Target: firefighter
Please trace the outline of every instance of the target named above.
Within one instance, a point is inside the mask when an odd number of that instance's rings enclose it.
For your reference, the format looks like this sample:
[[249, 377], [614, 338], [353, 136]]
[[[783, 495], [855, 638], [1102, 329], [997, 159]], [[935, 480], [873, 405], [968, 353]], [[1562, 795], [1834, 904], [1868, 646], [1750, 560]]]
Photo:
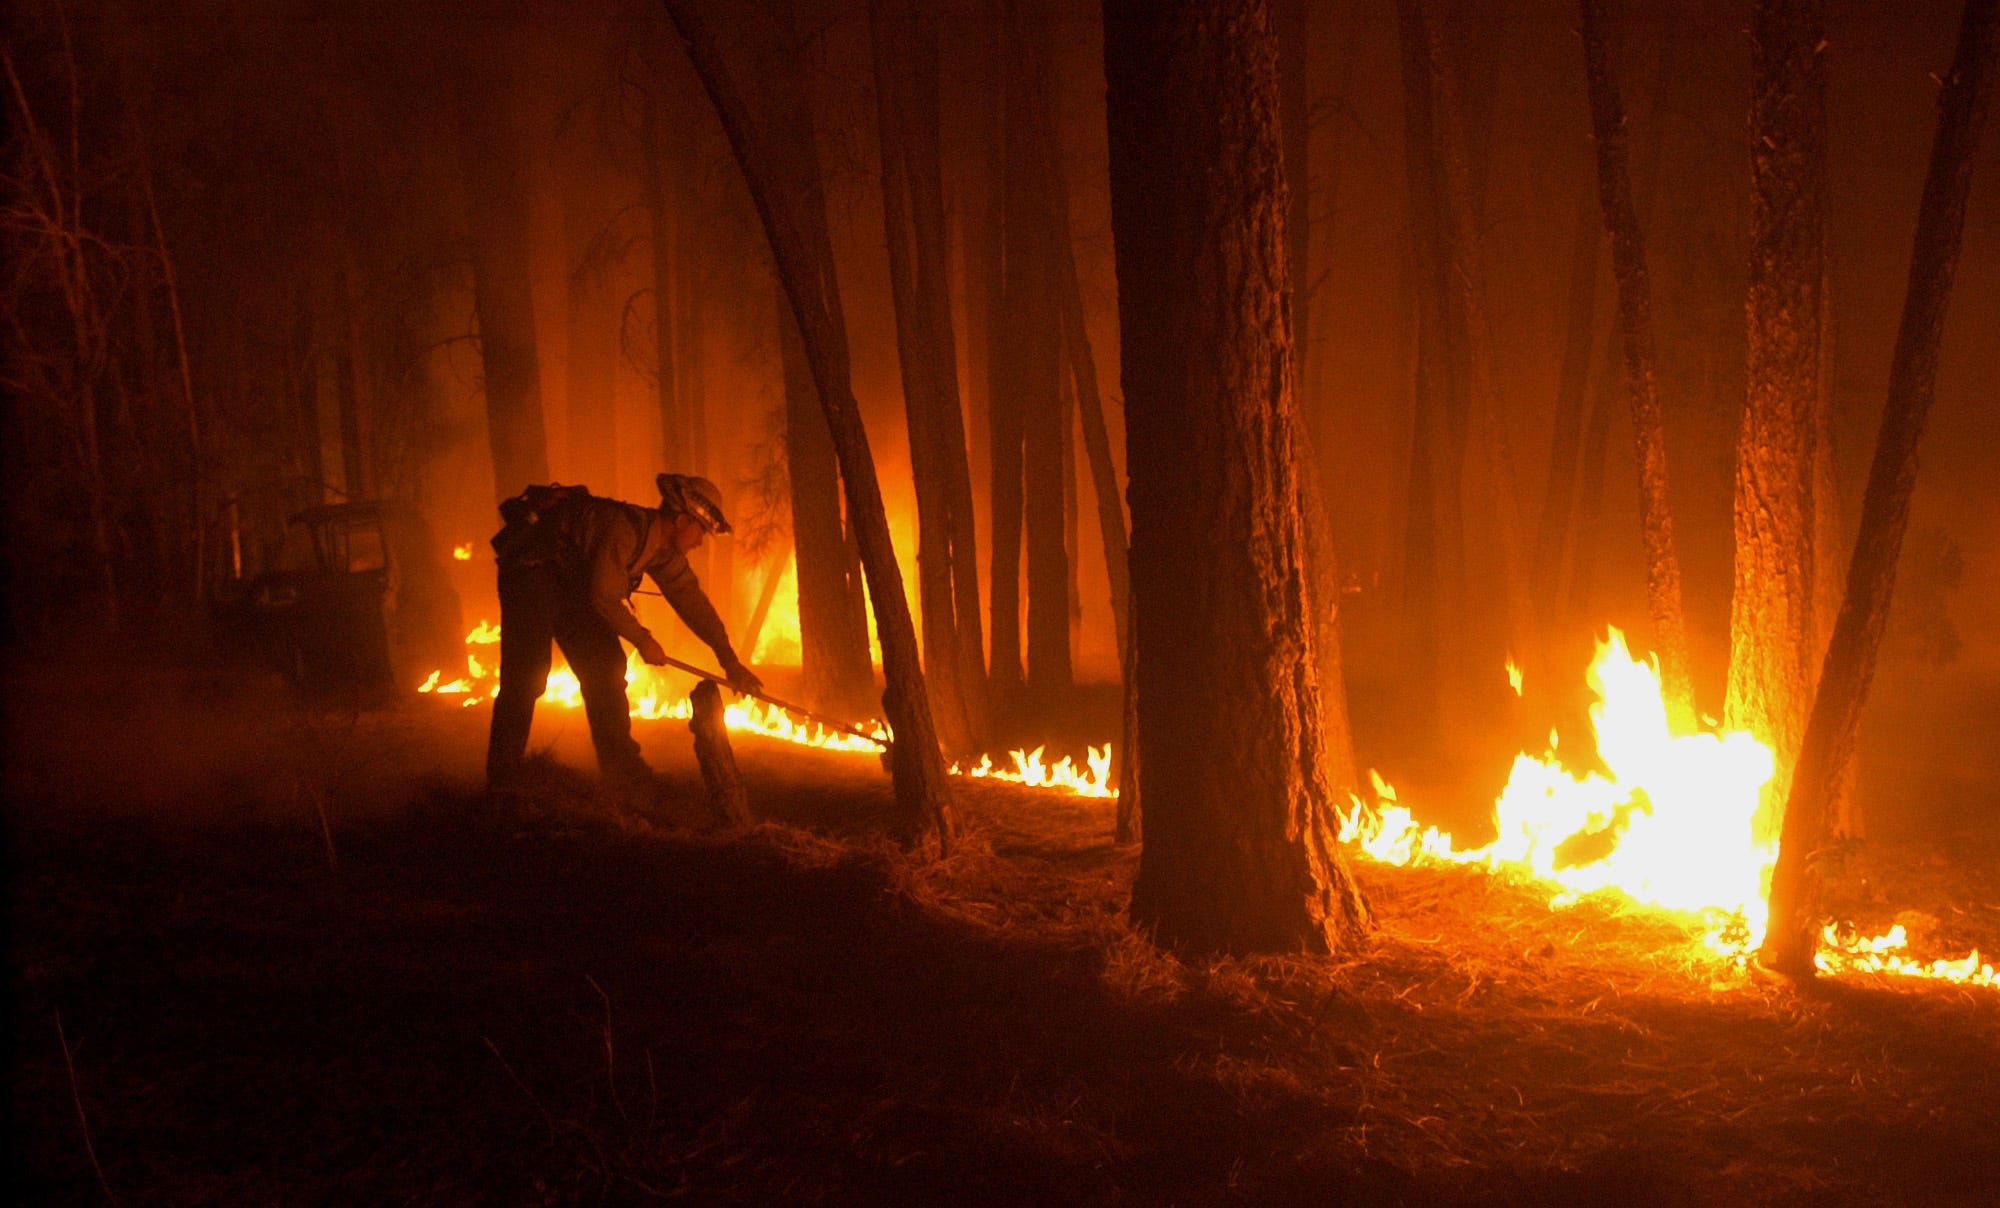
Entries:
[[657, 477], [660, 505], [652, 508], [590, 495], [583, 487], [534, 486], [501, 506], [505, 527], [494, 537], [501, 616], [500, 689], [493, 708], [487, 760], [488, 788], [503, 791], [517, 786], [536, 703], [545, 690], [551, 663], [551, 640], [560, 647], [578, 679], [600, 771], [608, 782], [626, 786], [649, 785], [651, 773], [631, 735], [625, 678], [626, 658], [620, 639], [630, 642], [647, 664], [661, 665], [667, 657], [658, 640], [639, 622], [628, 599], [647, 574], [687, 627], [712, 648], [730, 685], [738, 691], [759, 691], [763, 685], [735, 653], [722, 621], [685, 557], [713, 534], [730, 533], [715, 484], [704, 478], [663, 472]]

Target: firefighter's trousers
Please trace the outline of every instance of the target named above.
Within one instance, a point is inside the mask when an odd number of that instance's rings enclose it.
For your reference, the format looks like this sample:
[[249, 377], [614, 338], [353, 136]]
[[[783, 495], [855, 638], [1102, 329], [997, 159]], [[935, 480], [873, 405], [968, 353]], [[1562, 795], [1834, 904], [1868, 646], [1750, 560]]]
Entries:
[[589, 728], [602, 774], [614, 778], [643, 778], [649, 771], [631, 734], [625, 675], [627, 657], [616, 633], [591, 604], [586, 581], [554, 560], [521, 561], [502, 559], [498, 571], [498, 592], [501, 610], [500, 691], [494, 703], [487, 759], [488, 786], [504, 787], [516, 778], [523, 763], [535, 707], [545, 690], [552, 663], [551, 642], [560, 648], [579, 682]]

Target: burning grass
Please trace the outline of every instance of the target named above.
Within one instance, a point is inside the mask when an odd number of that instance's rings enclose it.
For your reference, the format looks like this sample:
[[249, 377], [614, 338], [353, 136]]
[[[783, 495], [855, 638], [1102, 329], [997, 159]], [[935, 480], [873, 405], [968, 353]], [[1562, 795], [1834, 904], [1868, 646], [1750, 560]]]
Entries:
[[[246, 781], [223, 766], [140, 809], [92, 793], [87, 764], [125, 765], [135, 723], [10, 805], [16, 1164], [37, 1199], [95, 1197], [76, 1104], [120, 1202], [258, 1201], [880, 1203], [938, 1202], [1927, 1203], [1978, 1201], [2000, 1163], [2000, 1002], [1988, 991], [1886, 980], [1836, 983], [1805, 997], [1709, 957], [1694, 926], [1596, 896], [1553, 910], [1543, 887], [1469, 868], [1356, 866], [1379, 923], [1360, 949], [1340, 956], [1181, 961], [1152, 947], [1124, 917], [1136, 853], [1110, 844], [1111, 802], [981, 780], [959, 782], [968, 838], [948, 862], [915, 864], [876, 838], [891, 808], [886, 782], [838, 755], [743, 739], [757, 828], [708, 832], [680, 727], [641, 728], [664, 789], [643, 815], [601, 796], [587, 777], [550, 762], [523, 817], [488, 815], [455, 767], [476, 768], [477, 716], [411, 709], [335, 733], [352, 771], [322, 784], [339, 863], [328, 861], [318, 817], [295, 798], [248, 800], [302, 767]], [[1993, 859], [1940, 862], [1915, 847], [1858, 850], [1848, 857], [1846, 910], [1868, 926], [1920, 910], [1941, 949], [2000, 945]], [[296, 726], [246, 741], [269, 758]], [[2000, 853], [1990, 824], [1961, 854]]]

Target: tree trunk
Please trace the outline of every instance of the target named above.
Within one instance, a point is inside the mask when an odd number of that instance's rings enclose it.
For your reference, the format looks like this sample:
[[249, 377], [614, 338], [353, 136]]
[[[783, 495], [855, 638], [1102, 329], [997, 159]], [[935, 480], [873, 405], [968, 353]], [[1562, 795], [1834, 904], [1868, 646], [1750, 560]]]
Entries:
[[1297, 477], [1285, 224], [1287, 196], [1278, 142], [1276, 48], [1269, 3], [1111, 1], [1105, 5], [1105, 51], [1114, 238], [1119, 279], [1123, 378], [1127, 409], [1139, 726], [1147, 822], [1132, 914], [1162, 942], [1195, 951], [1328, 951], [1350, 941], [1366, 923], [1366, 908], [1339, 855], [1323, 768], [1323, 739]]
[[1113, 781], [1118, 795], [1115, 812], [1114, 839], [1119, 845], [1139, 842], [1142, 833], [1143, 813], [1138, 736], [1138, 716], [1136, 627], [1128, 630], [1120, 656], [1123, 678], [1121, 689], [1121, 731], [1113, 762]]
[[1624, 349], [1627, 391], [1635, 434], [1641, 528], [1647, 567], [1648, 598], [1665, 699], [1672, 717], [1691, 732], [1697, 716], [1688, 653], [1680, 571], [1668, 498], [1666, 432], [1658, 392], [1648, 267], [1631, 187], [1624, 113], [1616, 81], [1611, 72], [1603, 27], [1602, 0], [1581, 0], [1581, 23], [1593, 126], [1597, 145], [1599, 191], [1605, 226], [1612, 245]]
[[[1599, 307], [1597, 285], [1605, 233], [1595, 172], [1580, 197], [1569, 275], [1563, 351], [1558, 374], [1547, 481], [1539, 523], [1534, 565], [1535, 581], [1555, 589], [1568, 581], [1575, 556], [1577, 485], [1588, 415], [1590, 378]], [[1554, 656], [1570, 636], [1564, 631], [1569, 618], [1565, 610], [1557, 607], [1542, 611], [1544, 648]]]
[[609, 228], [616, 218], [615, 199], [593, 181], [586, 184], [588, 165], [576, 162], [573, 177], [562, 189], [564, 240], [567, 253], [566, 309], [565, 414], [571, 479], [588, 485], [599, 495], [620, 497], [617, 470], [616, 380], [619, 351], [620, 305], [609, 280], [611, 266], [605, 248]]
[[[936, 92], [922, 93], [918, 63], [936, 64], [935, 30], [910, 0], [870, 0], [869, 20], [875, 81], [886, 238], [918, 520], [918, 584], [926, 675], [941, 739], [953, 754], [971, 755], [974, 743], [961, 684], [954, 576], [952, 492], [944, 460], [950, 454], [939, 432], [944, 408], [957, 409], [956, 360], [948, 306], [939, 310], [935, 300], [949, 297], [944, 275], [941, 181], [935, 173]], [[913, 146], [926, 133], [932, 136], [928, 155], [920, 157]], [[919, 158], [934, 171], [920, 179], [916, 168]], [[926, 210], [922, 239], [915, 213]], [[929, 115], [918, 113], [928, 101]]]
[[1438, 731], [1447, 687], [1441, 670], [1457, 661], [1444, 658], [1444, 647], [1458, 628], [1453, 622], [1463, 580], [1460, 537], [1462, 459], [1453, 453], [1464, 425], [1464, 402], [1448, 366], [1453, 358], [1443, 208], [1435, 147], [1431, 60], [1422, 15], [1412, 0], [1399, 0], [1398, 10], [1404, 108], [1405, 160], [1417, 302], [1414, 419], [1404, 549], [1403, 620], [1401, 668], [1415, 707], [1409, 723], [1421, 734]]
[[[867, 438], [852, 391], [844, 319], [839, 312], [816, 160], [799, 154], [797, 142], [775, 141], [753, 120], [715, 41], [691, 0], [666, 0], [666, 7], [713, 102], [763, 222], [803, 342], [840, 465], [848, 509], [855, 525], [882, 650], [886, 683], [882, 704], [895, 737], [888, 757], [899, 808], [898, 829], [907, 847], [933, 842], [941, 854], [950, 850], [957, 827], [947, 776], [932, 721], [917, 646]], [[799, 128], [809, 121], [801, 106], [789, 115]]]
[[[1310, 338], [1309, 307], [1312, 279], [1310, 262], [1312, 177], [1309, 152], [1311, 127], [1310, 58], [1311, 0], [1277, 0], [1275, 17], [1279, 44], [1280, 118], [1284, 167], [1290, 190], [1287, 233], [1293, 290], [1289, 302], [1297, 381], [1304, 383]], [[1306, 420], [1311, 404], [1300, 390], [1297, 407], [1308, 430], [1314, 426]]]
[[[1581, 456], [1559, 485], [1552, 467], [1549, 491], [1564, 491], [1559, 520], [1562, 528], [1550, 539], [1569, 554], [1567, 565], [1552, 583], [1553, 593], [1562, 600], [1561, 614], [1550, 623], [1560, 645], [1592, 634], [1598, 623], [1592, 593], [1609, 442], [1611, 382], [1622, 374], [1620, 340], [1592, 340], [1583, 372], [1580, 403], [1572, 419], [1560, 414], [1558, 441], [1582, 441]], [[1644, 231], [1654, 197], [1663, 142], [1664, 114], [1676, 76], [1676, 27], [1669, 22], [1658, 41], [1647, 100], [1652, 123], [1631, 170], [1638, 226]], [[1586, 201], [1589, 223], [1598, 243], [1605, 243], [1594, 174]], [[1592, 329], [1609, 328], [1616, 299], [1614, 290], [1605, 305], [1596, 306], [1588, 320]]]
[[[1059, 168], [1052, 105], [1054, 87], [1047, 14], [1032, 0], [1008, 0], [1006, 68], [1005, 289], [1002, 358], [1006, 367], [1006, 400], [996, 400], [996, 423], [1002, 405], [1020, 408], [1022, 513], [1027, 561], [1026, 683], [1039, 695], [1067, 688], [1071, 682], [1067, 558], [1064, 551], [1060, 315], [1058, 271], [1067, 231], [1060, 226], [1049, 183]], [[1001, 469], [996, 450], [996, 484]]]
[[472, 250], [475, 311], [478, 325], [496, 498], [505, 499], [532, 483], [548, 482], [549, 475], [529, 263], [529, 228], [524, 181], [515, 156], [515, 141], [489, 99], [465, 92], [458, 97], [461, 159]]
[[676, 271], [677, 226], [670, 200], [667, 161], [671, 153], [662, 125], [662, 102], [650, 91], [642, 103], [642, 143], [646, 150], [640, 179], [642, 204], [649, 214], [653, 285], [657, 406], [661, 428], [661, 457], [663, 466], [686, 466], [691, 442], [684, 422], [678, 391], [680, 376], [674, 308]]
[[836, 714], [853, 714], [868, 711], [874, 682], [859, 584], [849, 572], [850, 555], [841, 510], [838, 461], [796, 319], [780, 285], [776, 308], [786, 400], [786, 442], [793, 535], [797, 566], [795, 581], [801, 652], [802, 689], [807, 707]]
[[[1441, 195], [1453, 354], [1447, 363], [1465, 399], [1465, 425], [1455, 433], [1454, 457], [1474, 498], [1483, 499], [1478, 547], [1487, 553], [1476, 582], [1497, 582], [1500, 590], [1488, 595], [1489, 602], [1461, 618], [1468, 628], [1488, 618], [1499, 620], [1499, 641], [1517, 657], [1539, 665], [1535, 596], [1528, 580], [1518, 498], [1486, 304], [1478, 219], [1483, 203], [1485, 164], [1490, 148], [1491, 82], [1473, 105], [1480, 137], [1468, 139], [1452, 63], [1447, 59], [1442, 31], [1419, 0], [1405, 0], [1422, 32], [1428, 55], [1436, 158]], [[1499, 683], [1492, 670], [1504, 652], [1473, 647], [1466, 651], [1472, 660], [1461, 668], [1466, 689]], [[1460, 519], [1462, 539], [1470, 540], [1464, 518]], [[1468, 462], [1469, 446], [1479, 454]]]
[[1058, 175], [1049, 185], [1056, 194], [1063, 236], [1059, 243], [1062, 264], [1058, 281], [1063, 339], [1073, 383], [1087, 461], [1090, 468], [1099, 529], [1104, 549], [1115, 631], [1122, 666], [1127, 648], [1130, 588], [1126, 529], [1120, 489], [1112, 456], [1093, 352], [1085, 325], [1081, 301], [1081, 286], [1075, 261], [1073, 241], [1068, 236], [1066, 182]]
[[1810, 697], [1811, 667], [1813, 413], [1819, 393], [1820, 290], [1823, 282], [1825, 86], [1822, 0], [1756, 0], [1752, 22], [1752, 256], [1748, 308], [1748, 388], [1738, 446], [1735, 482], [1735, 566], [1726, 726], [1750, 731], [1772, 748], [1777, 768], [1756, 821], [1760, 836], [1776, 834], [1777, 812], [1786, 801]]
[[1300, 492], [1305, 538], [1305, 550], [1324, 736], [1324, 765], [1329, 791], [1336, 802], [1358, 793], [1361, 785], [1353, 744], [1340, 633], [1341, 579], [1338, 556], [1332, 538], [1331, 518], [1322, 487], [1317, 450], [1302, 423], [1296, 425]]
[[982, 299], [989, 511], [988, 624], [988, 676], [990, 699], [997, 710], [1008, 709], [1023, 680], [1019, 610], [1022, 542], [1022, 461], [1021, 408], [1008, 382], [1012, 371], [1007, 332], [1006, 278], [1007, 256], [1007, 111], [1009, 23], [1003, 0], [987, 0], [980, 15], [991, 31], [983, 61], [995, 65], [985, 100], [983, 130], [987, 204], [977, 225], [983, 250], [984, 284]]
[[704, 679], [697, 683], [690, 696], [691, 712], [689, 728], [693, 736], [698, 766], [704, 782], [711, 811], [717, 823], [726, 826], [748, 826], [752, 821], [745, 790], [727, 733], [725, 709], [720, 690], [712, 681]]
[[1955, 61], [1940, 94], [1937, 127], [1919, 215], [1903, 314], [1892, 362], [1888, 394], [1842, 605], [1816, 693], [1786, 807], [1769, 902], [1769, 921], [1761, 956], [1765, 964], [1799, 978], [1814, 974], [1819, 905], [1819, 856], [1841, 770], [1850, 756], [1886, 622], [1917, 469], [1917, 448], [1935, 392], [1939, 347], [1959, 255], [1975, 149], [1984, 124], [1996, 63], [1996, 26], [2000, 26], [1995, 0], [1966, 0]]

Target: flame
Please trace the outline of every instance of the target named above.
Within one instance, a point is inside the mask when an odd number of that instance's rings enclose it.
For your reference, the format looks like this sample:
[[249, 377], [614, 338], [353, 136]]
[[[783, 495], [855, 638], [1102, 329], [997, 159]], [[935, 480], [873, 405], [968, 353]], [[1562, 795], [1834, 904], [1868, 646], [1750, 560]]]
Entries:
[[473, 554], [473, 542], [467, 542], [454, 547], [452, 555], [456, 561], [471, 561]]
[[1111, 745], [1087, 747], [1086, 768], [1079, 771], [1067, 755], [1051, 766], [1043, 761], [1044, 747], [1039, 746], [1031, 751], [1010, 751], [1011, 769], [994, 767], [989, 756], [982, 755], [977, 765], [965, 769], [954, 763], [952, 773], [973, 778], [994, 778], [1036, 787], [1061, 788], [1079, 796], [1105, 798], [1115, 798], [1117, 793], [1110, 785]]
[[[1545, 756], [1518, 755], [1493, 811], [1498, 838], [1483, 849], [1457, 851], [1449, 834], [1420, 826], [1389, 785], [1371, 771], [1374, 800], [1342, 812], [1340, 838], [1376, 860], [1401, 865], [1422, 862], [1467, 864], [1534, 877], [1548, 886], [1553, 907], [1567, 906], [1587, 894], [1616, 890], [1634, 901], [1701, 917], [1707, 928], [1702, 942], [1716, 955], [1744, 964], [1761, 944], [1767, 918], [1766, 897], [1776, 844], [1752, 830], [1761, 790], [1775, 770], [1770, 749], [1746, 731], [1677, 731], [1670, 725], [1654, 664], [1633, 657], [1615, 627], [1600, 645], [1587, 679], [1598, 700], [1590, 710], [1600, 760], [1611, 775], [1572, 773], [1556, 757], [1554, 732]], [[1900, 926], [1881, 936], [1858, 940], [1845, 925], [1830, 926], [1817, 962], [1824, 973], [1881, 972], [2000, 986], [1977, 952], [1961, 960], [1924, 962], [1906, 954], [1907, 937]]]
[[[974, 778], [988, 778], [1095, 798], [1112, 798], [1117, 794], [1110, 786], [1111, 745], [1090, 748], [1081, 769], [1067, 756], [1051, 764], [1044, 761], [1044, 748], [1010, 751], [1007, 766], [996, 766], [988, 755], [971, 767], [950, 766], [951, 773]], [[877, 756], [891, 733], [879, 719], [858, 727], [875, 740], [792, 716], [782, 708], [744, 697], [725, 707], [725, 723], [729, 729], [821, 749]], [[626, 678], [631, 715], [642, 720], [687, 720], [692, 714], [681, 675], [647, 666], [634, 651], [627, 654]], [[427, 694], [466, 694], [465, 708], [490, 700], [498, 693], [497, 668], [482, 661], [476, 650], [467, 650], [465, 675], [442, 684], [443, 670], [433, 671], [416, 691]], [[540, 704], [569, 709], [582, 708], [581, 686], [573, 670], [559, 656], [550, 671]], [[482, 619], [465, 638], [468, 647], [497, 644], [501, 628]], [[789, 614], [790, 627], [796, 641], [796, 615]], [[775, 607], [770, 620], [781, 620]]]
[[[1569, 906], [1590, 893], [1617, 892], [1636, 902], [1702, 919], [1704, 947], [1718, 958], [1744, 967], [1762, 941], [1774, 844], [1751, 829], [1761, 790], [1774, 772], [1771, 750], [1746, 731], [1722, 731], [1706, 717], [1703, 729], [1680, 732], [1669, 721], [1654, 664], [1633, 656], [1615, 627], [1601, 644], [1586, 678], [1598, 701], [1589, 710], [1604, 773], [1571, 773], [1557, 757], [1558, 734], [1552, 729], [1544, 756], [1518, 755], [1494, 809], [1496, 841], [1477, 850], [1457, 850], [1449, 833], [1419, 825], [1392, 785], [1371, 769], [1371, 802], [1354, 796], [1352, 810], [1341, 811], [1339, 839], [1369, 857], [1389, 864], [1452, 863], [1536, 879], [1547, 887], [1552, 908]], [[1964, 958], [1928, 961], [1909, 955], [1907, 930], [1899, 924], [1880, 936], [1861, 937], [1847, 924], [1828, 924], [1816, 962], [1825, 974], [1885, 974], [2000, 987], [1993, 965], [1975, 951]], [[951, 765], [952, 775], [1003, 781], [1095, 799], [1115, 798], [1110, 782], [1112, 747], [1090, 747], [1082, 769], [1067, 756], [1050, 765], [1043, 747], [1010, 751], [1005, 767], [983, 754], [972, 766]], [[793, 717], [782, 709], [745, 698], [725, 707], [727, 728], [827, 750], [877, 756], [879, 743]], [[646, 666], [634, 651], [627, 656], [630, 714], [644, 720], [686, 720], [691, 713], [680, 675]], [[436, 670], [418, 688], [419, 693], [465, 695], [467, 708], [498, 695], [497, 672], [468, 650], [466, 675], [444, 683]], [[571, 709], [581, 707], [580, 685], [573, 671], [558, 659], [541, 703]], [[465, 637], [469, 647], [496, 644], [501, 630], [483, 620]], [[862, 728], [885, 742], [890, 734], [879, 720]], [[1509, 660], [1509, 679], [1520, 692], [1520, 670]]]
[[1522, 695], [1523, 689], [1523, 671], [1510, 654], [1506, 661], [1505, 667], [1511, 688], [1517, 697]]

